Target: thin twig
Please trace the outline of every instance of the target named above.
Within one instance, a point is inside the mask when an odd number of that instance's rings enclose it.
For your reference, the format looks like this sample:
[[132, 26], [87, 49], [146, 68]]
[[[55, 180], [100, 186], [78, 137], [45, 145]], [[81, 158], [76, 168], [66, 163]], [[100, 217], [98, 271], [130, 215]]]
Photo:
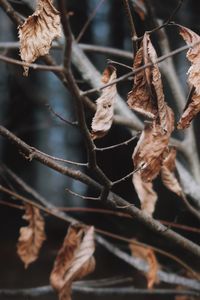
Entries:
[[100, 197], [92, 197], [81, 195], [72, 191], [71, 190], [66, 188], [65, 190], [72, 195], [80, 198], [86, 200], [90, 200], [99, 201], [100, 199]]
[[75, 121], [74, 122], [67, 120], [57, 113], [55, 112], [53, 108], [52, 108], [50, 104], [46, 104], [46, 105], [50, 112], [58, 118], [63, 122], [69, 125], [73, 126], [77, 126], [78, 123]]
[[122, 146], [126, 146], [134, 140], [139, 137], [140, 133], [139, 131], [136, 135], [129, 139], [123, 142], [110, 146], [101, 148], [95, 147], [95, 151], [101, 151], [99, 152], [104, 151], [105, 151], [117, 148]]
[[97, 4], [96, 6], [88, 18], [81, 30], [78, 35], [76, 39], [76, 42], [79, 43], [79, 42], [83, 36], [87, 29], [89, 25], [96, 15], [99, 9], [105, 0], [100, 0]]
[[141, 166], [139, 167], [128, 174], [120, 179], [112, 182], [112, 186], [116, 185], [124, 181], [125, 181], [130, 178], [130, 177], [141, 169]]
[[0, 60], [5, 62], [8, 63], [23, 66], [31, 68], [35, 70], [50, 71], [58, 72], [62, 72], [63, 71], [63, 67], [61, 66], [49, 66], [36, 64], [28, 63], [18, 60], [5, 56], [1, 54], [0, 55]]
[[123, 0], [127, 16], [128, 16], [129, 25], [130, 25], [131, 34], [131, 38], [133, 45], [133, 59], [138, 49], [137, 33], [136, 30], [132, 15], [129, 3], [129, 0]]

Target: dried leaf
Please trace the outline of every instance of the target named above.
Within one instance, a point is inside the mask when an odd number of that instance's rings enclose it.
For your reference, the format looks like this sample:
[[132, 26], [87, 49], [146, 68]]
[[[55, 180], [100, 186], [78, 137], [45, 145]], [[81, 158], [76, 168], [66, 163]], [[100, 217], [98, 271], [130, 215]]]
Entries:
[[198, 43], [198, 44], [189, 49], [187, 53], [187, 57], [188, 59], [192, 64], [189, 70], [188, 71], [188, 81], [191, 86], [194, 87], [194, 91], [192, 97], [190, 97], [190, 101], [187, 104], [185, 108], [182, 116], [178, 123], [178, 129], [183, 129], [189, 127], [190, 124], [192, 120], [197, 114], [200, 110], [200, 70], [200, 36], [191, 30], [185, 27], [181, 26], [180, 27], [180, 33], [188, 45], [189, 45], [193, 43]]
[[[128, 94], [128, 100], [127, 102], [130, 108], [140, 113], [146, 117], [152, 119], [156, 118], [157, 109], [156, 105], [152, 100], [151, 93], [149, 85], [147, 81], [146, 72], [145, 70], [141, 70], [141, 71], [135, 74], [134, 78], [133, 89]], [[136, 69], [143, 65], [143, 55], [144, 57], [143, 47], [141, 47], [138, 51], [136, 55], [133, 67], [133, 69]]]
[[149, 35], [145, 34], [143, 39], [142, 46], [138, 51], [136, 55], [133, 68], [136, 69], [145, 64], [153, 63], [153, 65], [144, 69], [137, 73], [134, 78], [134, 82], [132, 91], [128, 95], [128, 103], [129, 107], [149, 118], [156, 119], [158, 123], [164, 131], [167, 131], [167, 127], [168, 117], [167, 119], [168, 111], [168, 107], [165, 101], [160, 71], [156, 62], [157, 58], [156, 52], [151, 42]]
[[181, 196], [183, 192], [179, 182], [178, 181], [175, 175], [175, 171], [176, 167], [175, 165], [176, 153], [176, 149], [174, 148], [170, 148], [165, 155], [166, 155], [164, 159], [163, 158], [163, 163], [161, 169], [161, 177], [164, 185], [170, 190], [175, 193], [179, 196]]
[[140, 174], [136, 173], [134, 173], [133, 176], [133, 183], [135, 187], [135, 189], [138, 195], [139, 199], [141, 203], [141, 210], [151, 216], [152, 216], [153, 213], [155, 209], [155, 205], [158, 197], [157, 196], [156, 192], [153, 190], [153, 186], [152, 182], [144, 182], [141, 178]]
[[129, 245], [132, 255], [137, 257], [147, 262], [149, 266], [149, 270], [148, 271], [145, 275], [147, 280], [147, 285], [148, 289], [149, 289], [153, 288], [154, 284], [158, 282], [157, 273], [159, 269], [159, 265], [154, 252], [151, 248], [144, 247], [140, 245], [136, 245], [135, 243], [130, 243]]
[[[31, 63], [35, 61], [38, 57], [43, 56], [49, 53], [53, 39], [61, 36], [61, 28], [59, 12], [55, 8], [52, 3], [52, 0], [38, 0], [37, 7], [36, 11], [30, 16], [26, 19], [23, 25], [19, 26], [20, 51], [21, 59], [26, 63]], [[28, 72], [29, 68], [24, 65], [24, 75], [28, 77]]]
[[[108, 132], [112, 125], [114, 113], [114, 105], [116, 100], [117, 94], [116, 84], [112, 84], [114, 85], [109, 86], [104, 89], [103, 90], [102, 95], [98, 98], [96, 102], [97, 104], [97, 109], [94, 117], [92, 121], [92, 132], [91, 134], [93, 139], [100, 138], [104, 136]], [[109, 65], [103, 72], [102, 81], [105, 84], [110, 83], [114, 80], [115, 80], [117, 76], [116, 74], [116, 70], [113, 66]]]
[[45, 223], [43, 218], [40, 213], [39, 209], [29, 204], [25, 204], [25, 213], [23, 217], [23, 219], [29, 222], [28, 226], [20, 228], [20, 234], [17, 245], [17, 252], [19, 256], [24, 263], [26, 268], [28, 267], [30, 263], [34, 262], [38, 257], [40, 249], [41, 248], [43, 243], [46, 238], [45, 233]]
[[166, 115], [167, 120], [166, 125], [167, 123], [167, 131], [163, 131], [160, 126], [161, 125], [156, 124], [156, 121], [146, 123], [139, 140], [134, 150], [132, 157], [135, 169], [139, 169], [138, 173], [141, 175], [141, 179], [145, 182], [149, 182], [156, 178], [160, 171], [162, 163], [163, 158], [163, 154], [169, 142], [170, 137], [172, 132], [174, 128], [174, 115], [171, 109], [167, 106], [167, 117]]
[[70, 295], [72, 282], [81, 278], [85, 276], [94, 270], [95, 265], [95, 261], [93, 255], [95, 249], [94, 238], [94, 227], [90, 226], [73, 225], [69, 229], [62, 246], [57, 255], [54, 265], [53, 269], [50, 276], [50, 281], [53, 288], [57, 290], [59, 294], [59, 299], [64, 300], [71, 299]]

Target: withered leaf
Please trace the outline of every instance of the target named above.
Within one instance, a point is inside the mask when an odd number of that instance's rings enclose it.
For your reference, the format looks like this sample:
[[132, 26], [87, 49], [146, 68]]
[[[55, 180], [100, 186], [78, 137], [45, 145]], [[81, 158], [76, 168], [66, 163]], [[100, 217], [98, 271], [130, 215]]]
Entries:
[[[38, 0], [37, 5], [36, 11], [30, 16], [26, 19], [23, 25], [19, 26], [20, 51], [20, 55], [22, 60], [26, 63], [31, 63], [35, 61], [38, 57], [43, 56], [49, 53], [53, 39], [61, 36], [61, 28], [59, 12], [55, 8], [52, 3], [52, 0]], [[24, 66], [24, 75], [28, 77], [28, 72], [29, 68], [26, 66]]]
[[148, 67], [135, 74], [134, 80], [133, 87], [132, 91], [128, 93], [128, 104], [130, 108], [135, 110], [139, 112], [145, 116], [152, 119], [156, 119], [157, 123], [160, 124], [161, 128], [165, 131], [167, 131], [168, 124], [167, 126], [168, 119], [167, 117], [168, 111], [168, 107], [165, 101], [160, 71], [156, 62], [157, 58], [156, 52], [151, 42], [149, 35], [145, 33], [142, 43], [142, 47], [138, 51], [136, 55], [133, 68], [136, 69], [144, 64], [146, 65], [150, 63], [154, 64], [150, 67]]
[[175, 193], [179, 196], [181, 196], [183, 192], [179, 182], [178, 181], [175, 175], [175, 171], [176, 167], [175, 164], [176, 154], [176, 150], [173, 146], [166, 151], [165, 158], [163, 159], [163, 163], [161, 169], [161, 176], [163, 184], [170, 190]]
[[[148, 289], [150, 289], [158, 282], [157, 273], [159, 269], [159, 265], [154, 252], [153, 249], [145, 247], [140, 245], [136, 245], [135, 243], [130, 243], [129, 245], [132, 255], [142, 259], [148, 263], [149, 267], [148, 271], [145, 275], [147, 280], [147, 285]], [[136, 242], [135, 240], [132, 241]]]
[[[156, 117], [157, 109], [156, 105], [152, 100], [150, 87], [147, 81], [146, 72], [145, 70], [142, 70], [137, 73], [136, 73], [134, 77], [134, 81], [132, 90], [128, 93], [128, 100], [127, 102], [130, 108], [140, 113], [148, 118], [153, 119]], [[143, 49], [145, 48], [143, 47], [142, 47], [137, 51], [136, 56], [134, 62], [133, 69], [136, 69], [143, 65], [144, 60], [143, 59], [144, 53]]]
[[71, 299], [70, 295], [72, 282], [81, 278], [85, 276], [93, 271], [95, 267], [95, 261], [93, 255], [95, 250], [94, 237], [94, 227], [90, 226], [84, 226], [77, 224], [69, 227], [68, 232], [65, 238], [62, 246], [57, 255], [54, 265], [53, 269], [50, 276], [50, 280], [52, 287], [58, 291], [59, 295], [59, 299], [63, 300], [67, 300]]
[[192, 64], [188, 71], [188, 81], [190, 85], [190, 86], [194, 87], [194, 91], [187, 104], [181, 117], [178, 123], [178, 129], [183, 129], [189, 127], [190, 123], [200, 110], [200, 55], [200, 36], [191, 30], [185, 27], [179, 25], [180, 29], [180, 33], [181, 35], [188, 45], [197, 43], [197, 44], [189, 49], [187, 53], [187, 57], [188, 59]]
[[141, 175], [137, 173], [134, 173], [133, 176], [133, 184], [138, 195], [141, 205], [141, 210], [151, 216], [152, 216], [153, 213], [155, 209], [155, 205], [158, 197], [157, 198], [157, 193], [154, 191], [152, 182], [145, 182], [141, 179]]
[[174, 128], [174, 115], [171, 109], [167, 106], [167, 131], [163, 131], [159, 124], [156, 123], [156, 121], [146, 123], [139, 140], [134, 150], [132, 157], [135, 169], [139, 169], [138, 173], [141, 175], [141, 179], [145, 182], [149, 182], [156, 178], [160, 171], [163, 157], [163, 153], [167, 146], [170, 138], [171, 133]]
[[33, 262], [38, 258], [39, 252], [45, 239], [46, 239], [45, 230], [45, 223], [43, 218], [40, 213], [39, 209], [29, 204], [25, 204], [25, 213], [23, 217], [29, 224], [25, 227], [21, 227], [20, 230], [20, 234], [17, 245], [17, 252], [20, 258], [23, 262], [26, 269], [29, 265], [29, 264]]
[[[91, 135], [93, 139], [95, 139], [103, 137], [108, 132], [112, 125], [114, 113], [114, 105], [116, 100], [117, 94], [116, 84], [112, 84], [114, 85], [109, 86], [104, 89], [103, 90], [102, 95], [98, 98], [96, 102], [97, 104], [97, 109], [94, 117], [93, 118], [91, 127], [92, 131]], [[113, 66], [109, 65], [104, 71], [102, 77], [102, 83], [107, 84], [107, 83], [111, 83], [117, 77], [116, 73], [116, 69]]]

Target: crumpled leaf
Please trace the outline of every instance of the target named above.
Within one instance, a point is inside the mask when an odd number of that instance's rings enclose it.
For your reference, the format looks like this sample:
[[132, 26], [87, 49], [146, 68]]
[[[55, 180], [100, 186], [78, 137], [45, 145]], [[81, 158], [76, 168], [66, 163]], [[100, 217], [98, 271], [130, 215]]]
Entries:
[[[53, 39], [61, 36], [61, 28], [59, 12], [55, 8], [52, 3], [52, 0], [38, 0], [37, 5], [36, 11], [30, 16], [26, 19], [23, 25], [19, 26], [20, 51], [20, 55], [22, 60], [26, 63], [31, 63], [35, 61], [38, 57], [43, 56], [49, 53]], [[24, 66], [24, 76], [28, 76], [28, 72], [29, 68], [26, 66]]]
[[141, 176], [141, 179], [145, 182], [151, 181], [156, 178], [160, 171], [162, 163], [163, 158], [163, 154], [169, 142], [170, 137], [172, 132], [174, 128], [174, 115], [171, 109], [168, 106], [167, 115], [167, 131], [164, 132], [161, 128], [159, 124], [156, 124], [156, 121], [146, 123], [139, 140], [134, 150], [132, 157], [135, 169], [139, 169], [138, 172]]
[[178, 129], [183, 129], [189, 127], [190, 123], [200, 110], [200, 55], [200, 36], [191, 30], [185, 27], [179, 25], [180, 29], [180, 33], [181, 35], [188, 45], [195, 43], [199, 43], [198, 44], [189, 49], [187, 53], [187, 57], [188, 59], [192, 64], [188, 71], [188, 81], [190, 85], [190, 86], [194, 87], [193, 95], [189, 98], [189, 102], [187, 103], [182, 116], [181, 117], [178, 123]]
[[142, 70], [135, 75], [134, 80], [133, 87], [132, 91], [128, 93], [128, 104], [130, 108], [135, 110], [139, 112], [145, 116], [151, 119], [156, 119], [159, 124], [164, 131], [167, 131], [167, 124], [168, 120], [167, 116], [168, 112], [168, 107], [165, 101], [160, 71], [156, 62], [157, 58], [156, 52], [151, 42], [149, 35], [145, 33], [142, 43], [142, 47], [138, 51], [136, 55], [133, 68], [136, 69], [144, 64], [154, 63], [153, 65]]
[[175, 175], [175, 171], [176, 167], [175, 163], [176, 155], [176, 149], [173, 147], [170, 147], [165, 155], [165, 159], [164, 157], [163, 162], [161, 169], [161, 176], [163, 184], [170, 190], [175, 193], [179, 196], [182, 196], [183, 192], [179, 182], [178, 181]]
[[[149, 71], [144, 69], [136, 73], [134, 77], [134, 81], [132, 90], [128, 94], [128, 100], [127, 102], [130, 108], [140, 113], [146, 117], [151, 119], [155, 119], [157, 111], [157, 107], [155, 101], [152, 101], [151, 93], [151, 89], [148, 83], [149, 79], [147, 77], [147, 72]], [[136, 56], [134, 62], [133, 69], [136, 69], [143, 65], [144, 61], [144, 47], [142, 47], [137, 51]]]
[[45, 239], [46, 239], [45, 230], [45, 223], [43, 218], [40, 213], [39, 209], [29, 204], [25, 204], [25, 213], [23, 217], [23, 219], [24, 219], [29, 223], [28, 226], [22, 227], [20, 229], [20, 234], [17, 245], [17, 253], [24, 264], [26, 269], [29, 265], [29, 264], [33, 262], [38, 258], [39, 252]]
[[147, 285], [148, 289], [152, 289], [156, 282], [157, 284], [158, 282], [157, 273], [159, 269], [159, 265], [154, 252], [151, 248], [144, 247], [140, 245], [136, 245], [135, 243], [130, 243], [129, 246], [132, 255], [141, 259], [148, 263], [149, 267], [147, 274], [146, 272], [145, 274], [147, 281]]
[[[97, 105], [97, 109], [94, 118], [93, 117], [91, 128], [92, 126], [92, 131], [91, 135], [93, 139], [100, 138], [106, 135], [107, 131], [108, 132], [112, 125], [114, 113], [114, 105], [116, 100], [117, 94], [116, 84], [112, 84], [114, 85], [109, 86], [104, 89], [103, 88], [102, 94], [96, 101]], [[109, 65], [103, 72], [102, 81], [105, 84], [109, 83], [116, 79], [117, 75], [116, 74], [116, 70], [113, 66]]]
[[54, 265], [53, 269], [50, 276], [50, 280], [52, 287], [58, 291], [59, 295], [59, 299], [63, 300], [67, 300], [71, 299], [70, 295], [72, 282], [81, 278], [85, 276], [93, 271], [95, 267], [95, 261], [93, 255], [95, 250], [94, 237], [94, 226], [84, 226], [77, 224], [69, 227], [68, 232], [65, 238], [62, 246], [57, 255]]
[[141, 204], [141, 210], [147, 214], [151, 216], [152, 216], [153, 213], [155, 209], [155, 205], [158, 197], [156, 192], [154, 191], [152, 182], [145, 182], [141, 179], [141, 175], [137, 173], [134, 173], [133, 176], [133, 185], [134, 185]]

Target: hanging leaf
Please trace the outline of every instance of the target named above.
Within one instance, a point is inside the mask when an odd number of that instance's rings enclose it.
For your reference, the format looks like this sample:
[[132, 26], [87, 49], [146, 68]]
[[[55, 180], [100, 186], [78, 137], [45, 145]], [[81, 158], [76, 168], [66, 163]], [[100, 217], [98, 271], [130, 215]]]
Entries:
[[[38, 57], [43, 56], [49, 53], [53, 39], [61, 36], [61, 28], [59, 12], [55, 8], [52, 3], [52, 0], [38, 0], [37, 5], [36, 11], [30, 16], [26, 19], [23, 25], [19, 26], [20, 51], [20, 55], [22, 60], [26, 63], [31, 63], [35, 61]], [[28, 76], [28, 72], [29, 68], [24, 65], [24, 76]]]
[[156, 178], [160, 171], [162, 163], [164, 150], [165, 150], [169, 142], [170, 137], [174, 127], [174, 114], [168, 106], [167, 123], [167, 131], [164, 133], [160, 126], [155, 121], [146, 123], [139, 140], [135, 148], [132, 156], [135, 170], [139, 168], [138, 172], [141, 176], [141, 179], [145, 182], [149, 182]]
[[152, 182], [145, 182], [141, 179], [141, 175], [137, 173], [134, 173], [133, 176], [133, 185], [134, 185], [141, 204], [141, 210], [151, 216], [152, 216], [153, 213], [155, 209], [155, 205], [158, 197], [157, 196], [156, 192], [154, 191]]
[[94, 237], [94, 227], [90, 226], [84, 226], [76, 224], [77, 225], [70, 226], [67, 234], [65, 238], [62, 246], [57, 255], [54, 265], [53, 269], [50, 276], [50, 280], [52, 287], [58, 291], [59, 295], [59, 299], [63, 300], [67, 300], [71, 299], [70, 295], [71, 291], [71, 286], [73, 281], [80, 279], [93, 271], [95, 267], [95, 261], [93, 255], [95, 250]]
[[179, 196], [181, 196], [183, 193], [182, 189], [175, 175], [175, 171], [176, 167], [175, 165], [176, 153], [176, 149], [172, 147], [166, 152], [161, 169], [161, 176], [163, 184], [170, 190], [175, 193]]
[[[151, 92], [149, 85], [147, 81], [146, 73], [144, 73], [148, 71], [143, 69], [144, 70], [142, 70], [135, 74], [134, 78], [133, 89], [128, 94], [128, 100], [127, 102], [130, 108], [140, 113], [144, 116], [148, 118], [153, 119], [156, 117], [157, 109], [156, 103], [152, 101]], [[141, 47], [137, 52], [134, 63], [133, 68], [134, 70], [142, 66], [144, 61], [143, 57], [144, 55], [144, 50], [143, 52], [144, 47]]]
[[183, 129], [189, 127], [190, 124], [193, 119], [198, 113], [200, 110], [200, 70], [199, 72], [200, 66], [200, 36], [191, 30], [185, 27], [179, 25], [180, 29], [180, 33], [181, 35], [188, 45], [197, 43], [198, 44], [194, 46], [189, 49], [187, 53], [187, 57], [188, 59], [192, 64], [188, 71], [188, 81], [191, 87], [194, 87], [194, 90], [192, 94], [189, 98], [189, 102], [187, 103], [182, 116], [181, 117], [178, 123], [178, 129]]
[[[135, 243], [130, 243], [129, 245], [131, 252], [132, 256], [134, 256], [146, 261], [149, 266], [148, 272], [146, 273], [145, 274], [147, 281], [147, 285], [148, 289], [151, 289], [156, 284], [154, 283], [158, 283], [157, 273], [159, 269], [159, 265], [154, 252], [151, 248], [144, 247], [140, 245], [136, 245]], [[134, 242], [136, 241], [134, 240], [133, 240]]]
[[[93, 139], [101, 138], [101, 137], [105, 136], [107, 132], [108, 132], [112, 125], [114, 113], [114, 105], [117, 97], [117, 93], [116, 84], [112, 84], [114, 85], [109, 86], [104, 89], [103, 90], [102, 95], [98, 98], [96, 102], [97, 104], [97, 109], [94, 118], [93, 117], [91, 128], [92, 126], [92, 131], [91, 135]], [[112, 66], [110, 65], [104, 70], [102, 78], [102, 83], [106, 84], [111, 82], [116, 79], [117, 75], [116, 74], [116, 69]]]
[[39, 252], [45, 239], [46, 239], [45, 230], [45, 223], [43, 218], [40, 213], [39, 209], [29, 204], [25, 204], [25, 213], [23, 217], [29, 224], [25, 227], [21, 227], [20, 230], [20, 234], [17, 245], [17, 252], [20, 258], [23, 262], [25, 264], [25, 268], [26, 268], [30, 265], [29, 264], [33, 262], [38, 258]]

